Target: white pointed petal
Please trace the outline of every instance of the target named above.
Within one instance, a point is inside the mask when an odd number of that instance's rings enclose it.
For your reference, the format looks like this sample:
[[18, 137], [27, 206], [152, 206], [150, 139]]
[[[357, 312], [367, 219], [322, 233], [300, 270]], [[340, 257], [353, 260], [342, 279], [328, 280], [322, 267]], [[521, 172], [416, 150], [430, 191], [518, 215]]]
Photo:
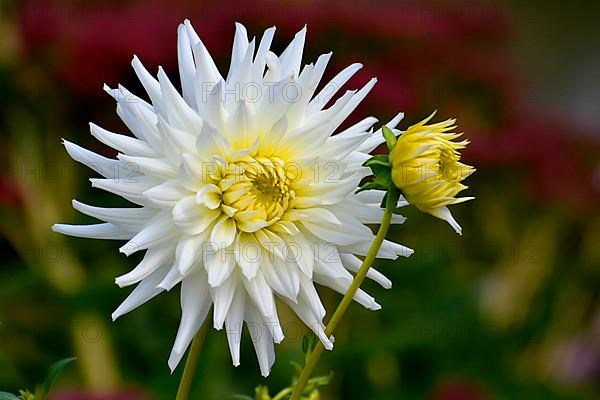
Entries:
[[210, 241], [220, 247], [229, 247], [234, 241], [237, 230], [236, 226], [235, 221], [231, 218], [225, 216], [216, 223], [211, 232]]
[[102, 128], [97, 125], [90, 123], [89, 125], [91, 134], [97, 139], [103, 143], [123, 153], [136, 156], [143, 156], [150, 157], [157, 156], [157, 152], [144, 141], [131, 137], [111, 132]]
[[134, 56], [131, 63], [134, 70], [138, 78], [142, 84], [144, 88], [150, 97], [152, 101], [153, 105], [156, 109], [160, 109], [162, 101], [162, 97], [159, 84], [157, 80], [148, 72], [141, 62], [137, 56]]
[[265, 31], [259, 45], [253, 66], [252, 67], [252, 82], [260, 82], [262, 79], [264, 74], [266, 63], [266, 56], [270, 48], [276, 29], [275, 27], [271, 27]]
[[[351, 227], [345, 225], [341, 226], [326, 224], [318, 224], [307, 222], [302, 222], [302, 225], [310, 232], [322, 240], [331, 242], [341, 246], [348, 245], [353, 245], [373, 236], [368, 228], [364, 225]], [[370, 242], [365, 245], [370, 246]], [[358, 228], [356, 229], [349, 229], [351, 228]]]
[[205, 235], [186, 235], [180, 238], [176, 248], [176, 253], [175, 266], [182, 275], [186, 275], [194, 264], [202, 261], [202, 256], [201, 258], [204, 242]]
[[295, 36], [292, 41], [280, 56], [281, 67], [283, 76], [299, 76], [300, 68], [306, 35], [306, 24]]
[[297, 209], [289, 211], [286, 215], [286, 219], [293, 221], [297, 220], [302, 221], [306, 221], [314, 223], [326, 223], [336, 225], [342, 225], [339, 219], [334, 213], [327, 209], [323, 208], [313, 207], [314, 208], [301, 209]]
[[164, 246], [147, 250], [142, 260], [134, 269], [127, 273], [116, 278], [115, 282], [119, 287], [123, 287], [135, 284], [146, 278], [155, 271], [160, 268], [171, 264], [174, 256], [173, 250], [173, 246]]
[[[376, 147], [385, 142], [385, 140], [381, 132], [381, 128], [371, 135], [371, 137], [369, 138], [358, 147], [358, 151], [369, 153], [375, 149]], [[399, 113], [391, 120], [385, 125], [389, 128], [394, 129], [401, 122], [404, 117], [404, 113]]]
[[[296, 303], [300, 288], [300, 284], [298, 268], [296, 264], [284, 261], [285, 260], [269, 255], [267, 255], [261, 266], [261, 271], [270, 287], [280, 296], [288, 299], [291, 301]], [[273, 261], [269, 260], [271, 257]]]
[[448, 207], [444, 206], [434, 210], [430, 213], [436, 217], [441, 219], [447, 221], [450, 226], [460, 235], [462, 235], [462, 228], [454, 218], [451, 213]]
[[[415, 251], [411, 249], [385, 239], [377, 255], [377, 258], [390, 259], [395, 259], [400, 256], [407, 257], [411, 256]], [[340, 251], [344, 253], [351, 253], [363, 256], [367, 254], [372, 240], [372, 237], [348, 246], [344, 245], [340, 245]]]
[[196, 202], [210, 209], [214, 209], [218, 208], [221, 204], [221, 190], [216, 185], [212, 184], [207, 184], [200, 189], [196, 194]]
[[233, 365], [237, 367], [240, 363], [240, 348], [242, 331], [245, 305], [246, 299], [245, 291], [241, 290], [236, 290], [234, 297], [227, 314], [225, 323], [228, 341]]
[[219, 249], [215, 246], [206, 246], [204, 258], [204, 265], [208, 275], [208, 282], [211, 287], [217, 287], [223, 284], [223, 282], [229, 278], [235, 266], [235, 258], [233, 252], [233, 248], [224, 249], [226, 248]]
[[227, 114], [224, 107], [223, 96], [223, 87], [224, 83], [222, 80], [213, 83], [205, 80], [201, 80], [199, 71], [201, 69], [197, 69], [196, 85], [195, 90], [196, 96], [196, 100], [198, 107], [198, 112], [204, 121], [209, 123], [215, 127], [220, 131], [224, 131], [225, 123], [227, 119]]
[[137, 178], [140, 175], [138, 170], [133, 166], [125, 166], [121, 161], [108, 158], [95, 153], [75, 144], [63, 139], [63, 143], [68, 153], [74, 160], [83, 164], [108, 179], [121, 179], [125, 177]]
[[269, 330], [259, 312], [251, 303], [246, 303], [245, 312], [245, 317], [252, 342], [254, 346], [262, 376], [267, 377], [269, 374], [275, 358], [273, 339]]
[[181, 293], [181, 299], [182, 315], [180, 324], [177, 335], [168, 364], [172, 372], [176, 368], [185, 351], [200, 328], [206, 317], [211, 305], [211, 302], [205, 273], [197, 273], [186, 277], [182, 284]]
[[157, 214], [158, 210], [144, 207], [140, 208], [107, 208], [91, 206], [80, 202], [76, 200], [72, 200], [72, 204], [73, 208], [82, 213], [106, 222], [121, 226], [127, 230], [139, 230], [152, 218]]
[[[217, 69], [212, 58], [192, 26], [189, 20], [187, 18], [184, 22], [192, 47], [194, 51], [193, 53], [197, 70], [202, 70], [206, 74], [205, 78], [213, 78], [211, 82], [215, 82], [222, 79], [222, 78]], [[197, 46], [201, 45], [201, 49]]]
[[364, 99], [373, 88], [377, 82], [377, 78], [372, 78], [367, 84], [356, 93], [340, 112], [336, 114], [334, 119], [332, 121], [332, 129], [334, 130], [338, 128], [348, 117]]
[[189, 151], [194, 146], [196, 138], [194, 134], [184, 130], [178, 129], [172, 126], [161, 116], [158, 120], [157, 127], [162, 136], [165, 141], [174, 151], [169, 155], [176, 158], [183, 152]]
[[321, 320], [320, 320], [306, 307], [300, 301], [296, 304], [288, 300], [285, 300], [288, 305], [298, 316], [304, 323], [308, 327], [313, 331], [322, 343], [326, 350], [333, 350], [333, 343], [331, 339], [326, 336], [325, 332], [325, 328]]
[[286, 260], [296, 263], [304, 275], [308, 277], [312, 277], [313, 269], [315, 258], [311, 245], [302, 233], [299, 233], [293, 236], [282, 234], [280, 235], [285, 242], [285, 245], [283, 254]]
[[145, 175], [149, 175], [160, 178], [165, 179], [177, 178], [178, 174], [178, 170], [168, 159], [162, 158], [156, 158], [132, 156], [122, 154], [118, 154], [118, 158], [125, 166], [130, 165], [136, 170]]
[[237, 138], [238, 142], [242, 144], [243, 148], [247, 146], [256, 139], [253, 127], [251, 124], [253, 119], [251, 111], [246, 101], [240, 100], [230, 116], [227, 122], [226, 132], [229, 139]]
[[[392, 286], [392, 282], [386, 277], [378, 271], [372, 267], [371, 267], [367, 273], [366, 277], [376, 282], [384, 288], [389, 290]], [[358, 272], [362, 264], [362, 260], [355, 256], [351, 254], [341, 254], [341, 259], [345, 267], [350, 271], [354, 272]]]
[[259, 272], [251, 279], [247, 279], [246, 277], [242, 277], [242, 281], [250, 298], [251, 298], [263, 317], [275, 316], [275, 306], [274, 297], [271, 288], [266, 281], [261, 271]]
[[325, 317], [326, 311], [319, 296], [312, 279], [300, 274], [300, 279], [299, 304], [307, 308], [320, 322]]
[[122, 197], [136, 204], [144, 206], [148, 203], [147, 199], [142, 193], [149, 189], [159, 184], [160, 180], [156, 178], [147, 176], [140, 176], [135, 178], [113, 179], [101, 179], [91, 178], [90, 180], [92, 188], [98, 188]]
[[214, 306], [213, 313], [213, 325], [215, 329], [220, 330], [222, 329], [233, 300], [236, 291], [241, 290], [240, 283], [236, 275], [237, 274], [232, 274], [228, 279], [218, 286], [210, 288], [210, 292]]
[[200, 117], [181, 96], [171, 82], [162, 68], [159, 68], [159, 74], [158, 74], [160, 86], [164, 102], [164, 111], [163, 116], [173, 127], [191, 132], [196, 132], [200, 130], [202, 126], [202, 120]]
[[142, 195], [155, 205], [164, 207], [173, 206], [180, 200], [193, 194], [187, 190], [178, 180], [169, 180], [144, 191]]
[[183, 229], [186, 233], [194, 235], [204, 232], [210, 225], [221, 213], [219, 209], [212, 210], [197, 203], [195, 196], [189, 196], [177, 202], [177, 203], [173, 209], [172, 214], [174, 223], [179, 227]]
[[302, 187], [296, 190], [297, 201], [303, 200], [306, 206], [323, 205], [332, 205], [340, 202], [353, 193], [356, 189], [359, 178], [358, 174], [353, 174], [352, 176], [332, 182], [326, 182], [326, 177], [318, 177], [318, 181]]
[[147, 249], [151, 247], [162, 245], [174, 239], [179, 233], [176, 229], [168, 213], [163, 211], [155, 216], [144, 228], [118, 250], [128, 256], [138, 251]]
[[54, 224], [51, 229], [55, 232], [71, 236], [86, 238], [102, 239], [121, 240], [131, 239], [134, 233], [128, 232], [121, 228], [110, 223], [100, 223], [102, 224], [83, 225]]
[[[247, 100], [246, 97], [255, 98], [253, 97], [244, 91], [248, 88], [248, 83], [251, 83], [252, 63], [255, 46], [255, 41], [253, 38], [247, 48], [244, 56], [240, 63], [233, 65], [227, 80], [226, 87], [229, 93], [234, 92], [239, 99], [234, 99], [237, 101], [243, 101]], [[233, 102], [226, 102], [226, 109], [231, 112], [232, 108]], [[256, 82], [252, 82], [253, 85]]]
[[178, 284], [183, 281], [185, 277], [181, 274], [177, 268], [172, 267], [168, 272], [164, 278], [158, 285], [157, 287], [169, 291], [175, 287]]
[[257, 241], [254, 235], [243, 232], [241, 232], [238, 237], [235, 247], [235, 259], [241, 269], [243, 274], [247, 279], [251, 279], [255, 277], [260, 266], [262, 260], [265, 256], [261, 246]]
[[236, 22], [234, 27], [236, 27], [232, 49], [230, 69], [228, 74], [227, 81], [230, 81], [233, 73], [246, 55], [249, 43], [246, 28], [241, 24]]
[[166, 268], [162, 268], [154, 271], [138, 284], [138, 285], [116, 310], [112, 314], [113, 321], [151, 299], [165, 290], [157, 287], [157, 285], [163, 278], [166, 273]]
[[[345, 295], [352, 282], [352, 275], [348, 273], [346, 277], [342, 278], [324, 275], [315, 272], [314, 281], [319, 284], [326, 286], [343, 295]], [[373, 297], [365, 293], [362, 289], [358, 289], [353, 299], [364, 307], [373, 311], [378, 310], [382, 307], [375, 301]]]
[[362, 64], [356, 63], [347, 67], [339, 73], [328, 83], [321, 90], [308, 105], [306, 113], [309, 114], [322, 110], [323, 108], [352, 76], [362, 68]]
[[184, 24], [180, 24], [178, 28], [178, 43], [177, 47], [178, 57], [179, 72], [184, 99], [192, 108], [196, 108], [196, 102], [194, 88], [194, 83], [196, 68], [194, 63], [190, 40], [186, 28]]

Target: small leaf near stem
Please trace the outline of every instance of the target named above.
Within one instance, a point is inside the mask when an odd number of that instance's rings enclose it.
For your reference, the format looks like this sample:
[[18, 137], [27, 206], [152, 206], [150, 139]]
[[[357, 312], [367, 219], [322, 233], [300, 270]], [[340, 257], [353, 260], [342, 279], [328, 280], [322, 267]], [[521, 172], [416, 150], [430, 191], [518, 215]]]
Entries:
[[42, 386], [41, 390], [37, 391], [35, 396], [36, 400], [44, 400], [47, 396], [51, 389], [54, 383], [57, 378], [67, 365], [77, 359], [73, 357], [69, 357], [61, 360], [53, 364], [49, 369], [49, 373]]

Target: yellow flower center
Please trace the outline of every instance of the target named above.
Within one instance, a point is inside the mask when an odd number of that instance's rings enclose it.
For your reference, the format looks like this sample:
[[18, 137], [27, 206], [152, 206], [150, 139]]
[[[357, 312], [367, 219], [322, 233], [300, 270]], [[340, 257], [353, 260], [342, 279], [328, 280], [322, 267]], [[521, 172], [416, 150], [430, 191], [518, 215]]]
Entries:
[[240, 230], [248, 232], [252, 232], [277, 222], [287, 210], [295, 196], [290, 175], [286, 170], [285, 164], [280, 158], [274, 157], [247, 156], [241, 160], [223, 165], [218, 182], [222, 195], [221, 207], [224, 212], [235, 219]]

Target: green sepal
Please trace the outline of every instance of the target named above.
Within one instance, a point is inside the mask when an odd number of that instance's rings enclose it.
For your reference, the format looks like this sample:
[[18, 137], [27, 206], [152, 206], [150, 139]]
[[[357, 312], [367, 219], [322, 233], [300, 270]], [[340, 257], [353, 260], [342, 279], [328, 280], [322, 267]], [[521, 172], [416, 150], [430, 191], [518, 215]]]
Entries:
[[400, 190], [393, 185], [391, 185], [384, 196], [380, 205], [381, 208], [388, 209], [392, 211], [392, 213], [396, 214], [400, 213], [396, 206], [398, 202], [400, 195]]
[[0, 392], [0, 400], [21, 400], [17, 396], [11, 393], [5, 392]]
[[391, 152], [393, 148], [397, 141], [397, 139], [391, 129], [386, 126], [382, 126], [382, 135], [385, 139], [388, 149]]
[[367, 190], [380, 190], [387, 191], [392, 184], [391, 173], [391, 168], [388, 155], [375, 155], [363, 163], [363, 166], [369, 167], [371, 169], [374, 179], [362, 185], [356, 192], [357, 193]]
[[369, 167], [373, 165], [379, 165], [381, 166], [390, 168], [391, 167], [389, 159], [389, 156], [386, 154], [381, 154], [373, 156], [363, 163], [362, 166]]

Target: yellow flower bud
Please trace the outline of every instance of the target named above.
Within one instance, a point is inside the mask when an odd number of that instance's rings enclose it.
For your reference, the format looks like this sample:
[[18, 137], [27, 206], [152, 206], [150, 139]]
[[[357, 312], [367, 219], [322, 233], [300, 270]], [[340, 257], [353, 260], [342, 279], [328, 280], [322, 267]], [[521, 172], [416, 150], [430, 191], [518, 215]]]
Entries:
[[460, 183], [476, 170], [472, 167], [460, 162], [460, 150], [466, 147], [470, 141], [466, 140], [457, 142], [453, 140], [460, 137], [463, 133], [454, 133], [456, 119], [450, 119], [443, 122], [427, 125], [436, 113], [434, 113], [426, 119], [410, 127], [399, 136], [390, 154], [390, 159], [392, 170], [392, 180], [395, 186], [399, 188], [408, 202], [422, 211], [441, 219], [445, 220], [460, 234], [462, 230], [459, 224], [454, 220], [447, 206], [473, 199], [473, 197], [454, 197], [468, 187]]

